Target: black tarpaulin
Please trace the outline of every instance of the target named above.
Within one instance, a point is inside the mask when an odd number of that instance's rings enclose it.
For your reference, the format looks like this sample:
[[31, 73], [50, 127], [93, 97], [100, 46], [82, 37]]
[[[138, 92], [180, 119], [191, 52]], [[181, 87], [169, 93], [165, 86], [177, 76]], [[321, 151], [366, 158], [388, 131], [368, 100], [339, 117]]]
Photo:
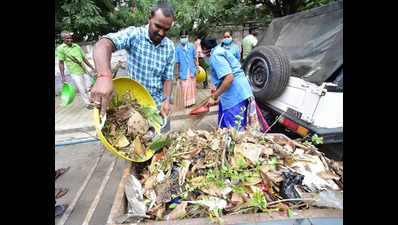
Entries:
[[292, 72], [291, 76], [299, 77], [309, 82], [315, 83], [319, 85], [327, 80], [343, 63], [343, 1], [338, 1], [327, 5], [279, 18], [274, 19], [265, 32], [263, 38], [259, 41], [259, 45], [274, 45], [280, 47], [287, 55], [290, 61]]

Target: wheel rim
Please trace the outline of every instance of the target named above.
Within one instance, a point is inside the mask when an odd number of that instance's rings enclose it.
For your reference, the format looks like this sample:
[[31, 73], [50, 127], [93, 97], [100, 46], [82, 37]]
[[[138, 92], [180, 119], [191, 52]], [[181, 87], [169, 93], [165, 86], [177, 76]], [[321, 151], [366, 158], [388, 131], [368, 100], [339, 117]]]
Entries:
[[260, 90], [266, 86], [268, 82], [270, 73], [269, 71], [269, 67], [266, 61], [261, 57], [256, 57], [252, 59], [252, 63], [250, 63], [248, 77], [254, 91], [256, 91]]

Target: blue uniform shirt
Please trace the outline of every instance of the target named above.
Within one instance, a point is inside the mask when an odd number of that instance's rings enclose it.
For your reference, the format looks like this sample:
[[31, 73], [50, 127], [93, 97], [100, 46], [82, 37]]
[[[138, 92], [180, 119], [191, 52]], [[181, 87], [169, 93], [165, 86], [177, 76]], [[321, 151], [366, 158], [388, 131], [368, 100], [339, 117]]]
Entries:
[[162, 103], [163, 97], [163, 82], [166, 80], [173, 80], [173, 76], [175, 61], [175, 48], [173, 42], [165, 36], [160, 43], [156, 47], [149, 38], [148, 25], [140, 27], [135, 27], [131, 26], [118, 32], [105, 35], [104, 37], [112, 40], [117, 50], [125, 50], [127, 54], [128, 72], [129, 77], [137, 81], [146, 88], [154, 100], [156, 105], [158, 106]]
[[240, 48], [236, 44], [232, 42], [228, 47], [223, 43], [222, 42], [218, 45], [220, 45], [227, 50], [228, 50], [236, 57], [239, 62], [240, 60]]
[[195, 77], [196, 73], [196, 66], [194, 62], [194, 61], [196, 57], [196, 51], [193, 44], [191, 43], [187, 43], [187, 49], [185, 50], [183, 45], [181, 43], [177, 46], [176, 51], [176, 63], [180, 63], [179, 70], [179, 78], [184, 80], [187, 79], [188, 69], [189, 68], [191, 76], [191, 77]]
[[234, 79], [230, 87], [224, 92], [220, 96], [220, 100], [222, 104], [223, 110], [228, 109], [236, 105], [250, 97], [253, 96], [253, 93], [250, 85], [242, 69], [239, 61], [229, 51], [218, 45], [212, 49], [211, 55], [209, 60], [211, 79], [214, 84], [218, 89], [222, 82], [222, 78], [226, 75], [231, 73], [234, 75]]

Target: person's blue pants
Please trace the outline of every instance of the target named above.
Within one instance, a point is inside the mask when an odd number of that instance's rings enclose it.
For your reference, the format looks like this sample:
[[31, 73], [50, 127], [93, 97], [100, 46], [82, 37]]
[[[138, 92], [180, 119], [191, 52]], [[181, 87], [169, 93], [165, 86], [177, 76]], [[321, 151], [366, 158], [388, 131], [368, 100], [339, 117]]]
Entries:
[[247, 112], [248, 101], [247, 99], [230, 108], [225, 110], [223, 110], [222, 106], [221, 101], [218, 102], [219, 106], [218, 123], [221, 129], [222, 128], [226, 128], [233, 127], [239, 130], [246, 126]]

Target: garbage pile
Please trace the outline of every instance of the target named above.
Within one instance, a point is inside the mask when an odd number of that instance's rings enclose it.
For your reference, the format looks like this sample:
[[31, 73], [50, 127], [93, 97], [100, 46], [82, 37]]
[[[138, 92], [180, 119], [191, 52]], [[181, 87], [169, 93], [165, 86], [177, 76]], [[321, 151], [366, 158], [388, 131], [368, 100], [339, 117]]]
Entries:
[[121, 154], [130, 159], [137, 160], [144, 158], [146, 155], [146, 149], [154, 142], [154, 138], [156, 135], [156, 130], [159, 130], [163, 121], [162, 117], [159, 115], [159, 111], [156, 107], [150, 106], [141, 106], [135, 98], [130, 95], [128, 90], [124, 95], [116, 95], [112, 100], [110, 109], [107, 110], [107, 117], [102, 132], [104, 136], [111, 145]]
[[279, 212], [287, 216], [293, 216], [296, 209], [307, 209], [313, 207], [329, 207], [342, 209], [343, 179], [343, 168], [342, 163], [327, 158], [310, 143], [303, 143], [299, 140], [293, 140], [282, 134], [264, 133], [248, 130], [239, 132], [232, 128], [228, 129], [224, 128], [215, 131], [197, 130], [174, 131], [164, 134], [170, 141], [161, 146], [151, 160], [145, 163], [133, 163], [133, 166], [138, 168], [136, 174], [129, 175], [125, 188], [126, 195], [128, 202], [128, 211], [119, 222], [135, 222], [144, 220], [172, 220], [208, 217], [213, 221], [222, 222], [222, 216], [226, 215], [267, 212]]

